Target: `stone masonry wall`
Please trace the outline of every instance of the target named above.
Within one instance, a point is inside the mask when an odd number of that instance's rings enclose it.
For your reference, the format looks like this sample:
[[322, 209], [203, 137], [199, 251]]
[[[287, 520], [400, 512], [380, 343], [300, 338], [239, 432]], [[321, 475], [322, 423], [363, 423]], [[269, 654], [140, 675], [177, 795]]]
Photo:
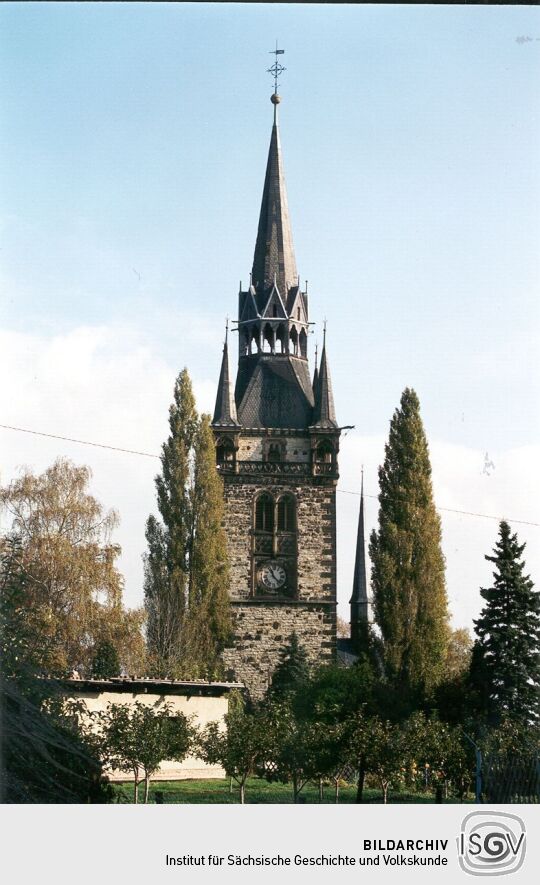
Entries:
[[[224, 663], [236, 679], [243, 682], [254, 697], [259, 697], [266, 691], [283, 646], [295, 630], [312, 663], [329, 663], [335, 659], [336, 637], [336, 503], [335, 480], [331, 478], [293, 475], [242, 473], [242, 460], [258, 460], [260, 440], [248, 437], [242, 440], [244, 458], [239, 457], [239, 473], [224, 475], [225, 517], [231, 580], [231, 597], [235, 627], [235, 646], [225, 652]], [[297, 504], [297, 532], [298, 554], [297, 567], [298, 591], [296, 599], [273, 600], [253, 598], [251, 545], [255, 496], [265, 490], [276, 496], [285, 492], [294, 494]], [[305, 461], [306, 439], [291, 438], [287, 443], [287, 461]]]
[[249, 599], [252, 594], [251, 569], [251, 544], [254, 500], [257, 494], [265, 490], [276, 496], [284, 492], [294, 493], [297, 502], [298, 550], [298, 599], [303, 600], [316, 600], [335, 601], [336, 593], [335, 543], [336, 517], [335, 488], [331, 485], [319, 485], [317, 479], [307, 478], [301, 483], [273, 483], [248, 482], [240, 476], [226, 477], [225, 488], [225, 523], [227, 535], [231, 582], [231, 600]]
[[336, 611], [334, 605], [270, 604], [233, 605], [233, 614], [235, 625], [235, 647], [224, 652], [224, 665], [235, 673], [235, 678], [244, 683], [254, 699], [262, 697], [270, 684], [271, 677], [279, 658], [279, 652], [294, 630], [307, 652], [310, 661], [313, 665], [330, 663], [335, 659]]

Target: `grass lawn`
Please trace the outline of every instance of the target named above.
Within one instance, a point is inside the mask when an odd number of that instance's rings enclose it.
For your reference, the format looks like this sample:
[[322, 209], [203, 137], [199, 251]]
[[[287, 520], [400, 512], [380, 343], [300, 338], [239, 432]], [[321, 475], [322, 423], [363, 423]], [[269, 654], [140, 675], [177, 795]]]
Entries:
[[[229, 793], [229, 779], [217, 780], [186, 780], [151, 784], [149, 798], [149, 802], [154, 803], [156, 791], [163, 793], [163, 802], [169, 804], [227, 804], [239, 802], [239, 794], [237, 786], [233, 783], [233, 793]], [[245, 804], [277, 804], [292, 803], [292, 786], [287, 784], [269, 783], [264, 779], [250, 778], [246, 785]], [[434, 799], [432, 794], [402, 792], [389, 794], [389, 803], [432, 803]], [[116, 800], [120, 802], [133, 802], [133, 783], [114, 784]], [[308, 783], [303, 789], [300, 795], [300, 801], [304, 803], [319, 803], [318, 785]], [[356, 793], [356, 787], [351, 785], [340, 787], [340, 804], [354, 804]], [[382, 793], [377, 789], [364, 789], [364, 803], [382, 803]], [[323, 802], [329, 804], [335, 803], [333, 786], [329, 785], [324, 788]], [[144, 794], [142, 785], [139, 796], [142, 802]]]

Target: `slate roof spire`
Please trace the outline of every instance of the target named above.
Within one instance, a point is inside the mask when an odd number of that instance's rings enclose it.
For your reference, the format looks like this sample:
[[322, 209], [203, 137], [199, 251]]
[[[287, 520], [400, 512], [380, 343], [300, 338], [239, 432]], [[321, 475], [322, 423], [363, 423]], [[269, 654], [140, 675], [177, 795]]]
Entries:
[[312, 385], [313, 389], [315, 399], [317, 395], [317, 390], [319, 377], [318, 360], [318, 344], [316, 344], [315, 349], [315, 366]]
[[352, 595], [350, 599], [351, 617], [351, 638], [357, 650], [366, 634], [366, 629], [369, 622], [369, 601], [367, 587], [365, 552], [364, 507], [363, 473], [362, 468], [361, 493], [357, 537], [356, 553]]
[[224, 427], [239, 426], [237, 415], [236, 406], [229, 374], [228, 355], [228, 322], [227, 320], [222, 361], [212, 425]]
[[320, 428], [337, 428], [338, 424], [336, 418], [332, 387], [328, 362], [326, 351], [326, 326], [324, 329], [323, 346], [320, 363], [317, 382], [317, 386], [315, 391], [314, 426]]
[[274, 117], [266, 170], [252, 272], [253, 285], [257, 288], [269, 288], [275, 282], [282, 297], [286, 297], [289, 288], [296, 285], [298, 280], [289, 213], [277, 116], [277, 107], [281, 97], [275, 93], [270, 97], [274, 106]]

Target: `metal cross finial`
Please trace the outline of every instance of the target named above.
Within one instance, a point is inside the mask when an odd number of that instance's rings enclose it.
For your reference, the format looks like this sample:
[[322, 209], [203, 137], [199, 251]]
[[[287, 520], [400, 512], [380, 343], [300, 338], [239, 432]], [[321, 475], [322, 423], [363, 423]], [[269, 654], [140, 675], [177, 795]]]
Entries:
[[275, 63], [266, 71], [274, 77], [274, 94], [278, 95], [277, 94], [278, 80], [281, 75], [286, 69], [285, 67], [281, 65], [278, 61], [278, 55], [284, 54], [285, 50], [281, 49], [278, 49], [278, 42], [276, 39], [276, 48], [268, 54], [275, 54]]
[[325, 348], [326, 344], [326, 336], [327, 326], [327, 322], [326, 317], [323, 322], [323, 348]]
[[229, 317], [227, 314], [226, 319], [225, 338], [225, 345], [226, 347], [228, 342], [229, 322]]

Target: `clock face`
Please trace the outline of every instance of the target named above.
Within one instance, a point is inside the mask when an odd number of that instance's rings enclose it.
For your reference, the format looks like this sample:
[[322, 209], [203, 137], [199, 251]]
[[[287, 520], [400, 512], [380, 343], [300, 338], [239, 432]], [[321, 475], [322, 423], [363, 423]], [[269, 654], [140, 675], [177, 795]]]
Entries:
[[268, 590], [277, 590], [283, 587], [286, 581], [286, 572], [283, 566], [277, 562], [271, 561], [261, 566], [259, 573], [259, 579], [261, 584]]

